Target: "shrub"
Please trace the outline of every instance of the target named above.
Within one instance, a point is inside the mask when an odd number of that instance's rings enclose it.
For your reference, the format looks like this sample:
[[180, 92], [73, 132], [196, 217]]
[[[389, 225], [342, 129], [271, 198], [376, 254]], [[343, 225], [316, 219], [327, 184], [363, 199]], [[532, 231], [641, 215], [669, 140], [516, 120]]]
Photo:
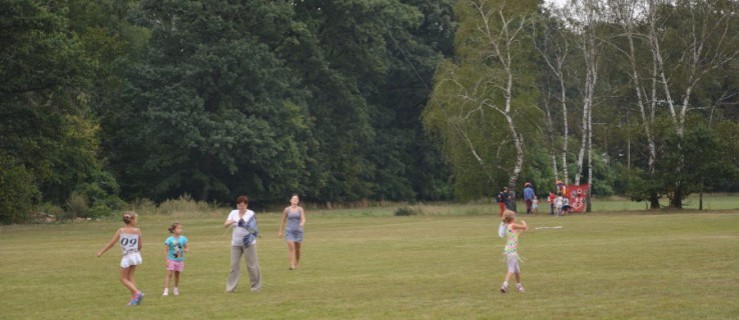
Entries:
[[14, 165], [9, 157], [0, 157], [0, 223], [8, 224], [11, 223], [20, 223], [27, 220], [36, 200], [40, 197], [40, 192], [33, 182], [33, 176], [22, 166]]
[[37, 212], [34, 216], [34, 222], [40, 223], [47, 222], [63, 221], [67, 218], [65, 211], [61, 207], [48, 202], [45, 202], [38, 206], [36, 212]]
[[114, 210], [110, 207], [106, 205], [102, 204], [97, 204], [90, 208], [87, 214], [87, 217], [92, 218], [100, 218], [110, 216], [114, 214]]
[[72, 219], [78, 217], [86, 217], [88, 213], [89, 209], [88, 199], [86, 195], [77, 193], [73, 193], [70, 197], [66, 202], [66, 207], [67, 211], [64, 218], [68, 218]]
[[171, 199], [163, 202], [159, 204], [156, 211], [158, 214], [171, 215], [176, 213], [181, 214], [192, 214], [201, 213], [205, 212], [209, 210], [209, 205], [205, 202], [200, 202], [193, 200], [189, 194], [185, 194], [176, 199]]
[[394, 215], [397, 216], [411, 216], [420, 215], [424, 213], [421, 209], [417, 209], [406, 207], [400, 207], [395, 211]]

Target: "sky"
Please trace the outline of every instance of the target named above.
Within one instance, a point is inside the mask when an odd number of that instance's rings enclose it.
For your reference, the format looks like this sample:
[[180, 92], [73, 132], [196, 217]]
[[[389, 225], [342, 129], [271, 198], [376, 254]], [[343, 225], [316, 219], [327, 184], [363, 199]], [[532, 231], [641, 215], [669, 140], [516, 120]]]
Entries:
[[547, 4], [553, 3], [557, 5], [557, 6], [561, 6], [568, 0], [545, 0], [543, 1]]

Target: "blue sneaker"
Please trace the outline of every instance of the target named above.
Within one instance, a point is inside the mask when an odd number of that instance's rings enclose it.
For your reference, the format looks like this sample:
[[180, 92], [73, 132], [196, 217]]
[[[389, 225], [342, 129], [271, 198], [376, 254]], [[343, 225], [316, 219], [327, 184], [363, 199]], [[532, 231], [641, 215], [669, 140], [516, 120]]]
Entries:
[[133, 302], [135, 301], [135, 305], [139, 305], [140, 304], [142, 300], [144, 295], [143, 293], [139, 291], [136, 295], [134, 299], [132, 299], [132, 303]]

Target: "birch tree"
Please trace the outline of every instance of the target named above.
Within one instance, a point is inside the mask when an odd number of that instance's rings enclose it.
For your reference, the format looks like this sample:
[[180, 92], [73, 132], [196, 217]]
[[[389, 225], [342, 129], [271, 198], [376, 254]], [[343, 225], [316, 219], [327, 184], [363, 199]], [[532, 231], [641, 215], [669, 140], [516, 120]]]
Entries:
[[[639, 31], [640, 21], [646, 20], [645, 13], [650, 11], [643, 1], [633, 0], [614, 0], [610, 2], [615, 22], [622, 27], [622, 35], [629, 45], [626, 49], [613, 46], [621, 52], [628, 62], [629, 68], [629, 74], [636, 99], [635, 102], [638, 107], [640, 117], [646, 140], [648, 160], [647, 172], [650, 177], [654, 177], [657, 154], [657, 149], [655, 141], [654, 125], [656, 112], [657, 96], [657, 65], [655, 55], [651, 61], [651, 69], [643, 70], [640, 66], [638, 48], [644, 47], [639, 44], [649, 38]], [[659, 203], [656, 192], [651, 192], [649, 199], [652, 208], [659, 208]]]
[[[653, 181], [659, 155], [655, 123], [664, 116], [671, 122], [671, 131], [679, 137], [683, 136], [690, 111], [700, 107], [693, 105], [692, 96], [702, 80], [737, 57], [737, 49], [729, 36], [734, 18], [731, 13], [736, 11], [736, 2], [712, 1], [679, 1], [657, 0], [642, 1], [630, 0], [613, 0], [609, 2], [629, 47], [621, 50], [630, 66], [630, 76], [646, 140], [648, 160], [647, 180]], [[658, 208], [660, 195], [667, 195], [671, 200], [671, 207], [681, 207], [684, 190], [678, 185], [650, 188], [648, 197], [652, 208]], [[673, 174], [679, 174], [684, 166], [675, 166]], [[644, 57], [640, 49], [645, 47], [650, 57]], [[679, 144], [670, 147], [679, 149], [683, 146]]]
[[[604, 21], [602, 2], [594, 0], [571, 0], [565, 8], [572, 22], [574, 30], [579, 34], [577, 45], [581, 52], [585, 74], [583, 80], [581, 131], [580, 146], [576, 162], [577, 168], [575, 173], [574, 184], [579, 185], [582, 179], [586, 153], [589, 159], [588, 167], [592, 168], [591, 158], [590, 154], [592, 150], [591, 144], [592, 138], [592, 110], [595, 104], [598, 75], [599, 59], [602, 49], [602, 45], [596, 34], [597, 27]], [[589, 183], [593, 173], [588, 173]]]
[[[535, 89], [531, 79], [526, 73], [531, 48], [529, 36], [524, 31], [530, 17], [529, 13], [536, 7], [536, 1], [496, 1], [475, 0], [458, 2], [457, 11], [463, 16], [457, 35], [457, 50], [458, 63], [448, 62], [441, 67], [436, 80], [432, 102], [425, 115], [427, 126], [434, 130], [439, 130], [445, 138], [445, 152], [455, 166], [455, 180], [467, 175], [480, 176], [481, 172], [486, 174], [492, 186], [499, 180], [514, 189], [523, 169], [525, 156], [524, 132], [533, 132], [522, 129], [522, 119], [534, 112]], [[464, 164], [472, 160], [480, 166], [474, 170], [465, 172]], [[474, 197], [476, 192], [461, 192], [463, 197]], [[465, 182], [455, 181], [457, 188], [464, 187]], [[460, 155], [460, 146], [465, 146], [465, 156]]]
[[[550, 146], [550, 159], [555, 180], [563, 179], [564, 183], [568, 183], [568, 155], [569, 133], [567, 84], [565, 63], [571, 59], [569, 32], [561, 18], [563, 9], [557, 8], [550, 8], [559, 13], [552, 17], [552, 23], [544, 26], [542, 41], [536, 47], [541, 56], [543, 61], [548, 68], [556, 84], [552, 85], [548, 83], [544, 85], [548, 96], [543, 100], [545, 116], [545, 122], [547, 126], [547, 136]], [[550, 106], [550, 100], [558, 105], [561, 113], [559, 118], [562, 122], [562, 142], [558, 141], [555, 137], [557, 130], [555, 123], [556, 106]], [[562, 176], [559, 172], [557, 156], [561, 156], [562, 166]], [[555, 86], [556, 90], [552, 97], [551, 88]]]

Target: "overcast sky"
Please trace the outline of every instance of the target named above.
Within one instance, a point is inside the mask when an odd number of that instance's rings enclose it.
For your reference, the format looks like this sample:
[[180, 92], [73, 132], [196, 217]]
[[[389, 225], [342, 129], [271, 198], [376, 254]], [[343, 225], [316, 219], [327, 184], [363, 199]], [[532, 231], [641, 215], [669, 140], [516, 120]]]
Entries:
[[544, 2], [548, 4], [550, 3], [554, 3], [558, 6], [562, 6], [567, 0], [544, 0]]

